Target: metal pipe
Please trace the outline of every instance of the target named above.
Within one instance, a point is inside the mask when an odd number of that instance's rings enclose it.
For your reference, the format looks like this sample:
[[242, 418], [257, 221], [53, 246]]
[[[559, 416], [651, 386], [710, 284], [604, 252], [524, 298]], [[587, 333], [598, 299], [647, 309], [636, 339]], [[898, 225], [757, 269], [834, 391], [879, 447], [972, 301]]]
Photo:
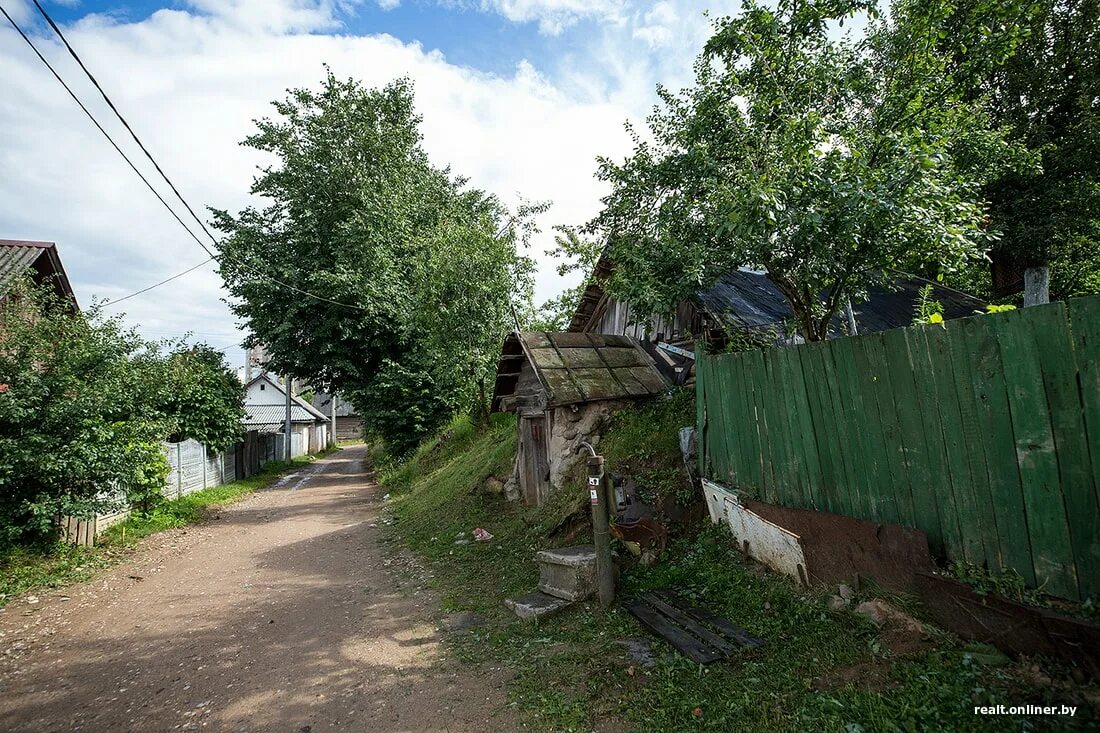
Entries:
[[593, 447], [587, 442], [582, 442], [577, 448], [577, 453], [586, 448], [590, 455], [587, 462], [588, 468], [588, 479], [593, 527], [593, 541], [596, 558], [598, 597], [601, 608], [607, 609], [614, 600], [615, 591], [614, 584], [614, 569], [611, 561], [607, 480], [604, 470], [604, 458], [596, 453]]

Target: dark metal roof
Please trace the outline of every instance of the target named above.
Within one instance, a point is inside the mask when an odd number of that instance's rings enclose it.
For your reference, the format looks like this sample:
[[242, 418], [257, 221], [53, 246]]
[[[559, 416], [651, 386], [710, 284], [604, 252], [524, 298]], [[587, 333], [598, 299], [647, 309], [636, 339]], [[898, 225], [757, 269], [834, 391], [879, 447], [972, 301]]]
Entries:
[[29, 274], [37, 285], [51, 284], [59, 296], [76, 303], [75, 296], [56, 250], [56, 245], [51, 242], [0, 239], [0, 296], [19, 278]]
[[546, 405], [550, 407], [601, 400], [641, 397], [659, 394], [667, 388], [667, 383], [638, 342], [628, 337], [587, 333], [514, 332], [505, 339], [498, 367], [493, 399], [493, 410], [501, 409], [501, 400], [514, 394], [523, 360], [529, 361], [546, 393]]
[[[944, 319], [966, 317], [984, 309], [986, 304], [980, 299], [924, 279], [903, 273], [891, 272], [887, 276], [888, 284], [869, 287], [867, 300], [852, 303], [859, 332], [875, 332], [911, 325], [914, 318], [920, 291], [926, 285], [932, 285], [932, 299], [944, 305]], [[725, 275], [711, 288], [698, 294], [699, 301], [713, 318], [733, 328], [758, 328], [777, 325], [794, 317], [784, 296], [765, 273], [738, 270]], [[834, 316], [831, 330], [834, 335], [844, 334], [844, 314]]]

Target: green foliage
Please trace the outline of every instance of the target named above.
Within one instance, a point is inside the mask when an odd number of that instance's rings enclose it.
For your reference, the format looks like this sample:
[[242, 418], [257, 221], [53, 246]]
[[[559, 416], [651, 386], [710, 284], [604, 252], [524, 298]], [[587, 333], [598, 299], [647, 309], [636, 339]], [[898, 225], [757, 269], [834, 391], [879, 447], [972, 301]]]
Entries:
[[423, 149], [411, 83], [403, 78], [372, 90], [353, 80], [340, 81], [329, 71], [319, 90], [298, 89], [273, 104], [277, 117], [261, 119], [244, 144], [277, 161], [261, 169], [251, 191], [269, 202], [265, 208], [248, 207], [237, 215], [215, 210], [215, 224], [228, 235], [221, 244], [221, 273], [234, 299], [233, 308], [272, 357], [269, 368], [348, 395], [372, 434], [381, 435], [397, 451], [406, 450], [443, 425], [457, 409], [475, 404], [482, 412], [487, 401], [485, 381], [492, 371], [502, 336], [511, 329], [511, 306], [529, 301], [532, 263], [516, 251], [534, 232], [533, 218], [543, 207], [525, 203], [513, 215], [494, 197], [466, 185], [466, 180], [432, 165]]
[[993, 68], [976, 86], [991, 91], [988, 106], [993, 123], [1008, 127], [1013, 138], [1041, 156], [1041, 169], [1011, 172], [994, 180], [986, 188], [992, 225], [1004, 233], [996, 248], [1029, 265], [1048, 262], [1051, 266], [1051, 297], [1057, 299], [1098, 292], [1096, 279], [1100, 273], [1100, 59], [1100, 6], [1093, 0], [1033, 0], [1026, 4], [1025, 34], [1014, 54], [1003, 64]]
[[693, 426], [696, 421], [694, 388], [686, 387], [677, 390], [669, 396], [656, 399], [636, 409], [625, 410], [615, 415], [599, 448], [605, 457], [609, 471], [634, 479], [646, 503], [656, 507], [687, 506], [695, 496], [691, 482], [684, 468], [679, 443], [679, 428]]
[[164, 357], [161, 344], [144, 341], [134, 331], [124, 329], [119, 318], [106, 318], [95, 308], [83, 315], [50, 291], [22, 283], [12, 289], [0, 310], [0, 435], [0, 545], [46, 539], [56, 534], [58, 516], [88, 517], [126, 504], [149, 511], [159, 500], [169, 467], [160, 443], [174, 433], [209, 441], [215, 449], [230, 444], [240, 428], [242, 389], [217, 353], [205, 347], [191, 347]]
[[118, 486], [140, 494], [159, 491], [167, 470], [166, 459], [159, 452], [159, 441], [167, 435], [171, 423], [154, 409], [160, 384], [156, 347], [140, 339], [134, 332], [124, 330], [118, 319], [105, 319], [93, 310], [87, 318], [49, 292], [20, 284], [0, 309], [0, 382], [8, 386], [0, 395], [0, 545], [55, 535], [58, 515], [88, 516], [116, 505]]
[[167, 383], [163, 389], [159, 410], [172, 420], [179, 439], [193, 439], [204, 444], [210, 451], [221, 452], [240, 440], [242, 430], [244, 387], [221, 353], [206, 345], [201, 344], [193, 346], [180, 346], [167, 357]]
[[[908, 0], [892, 4], [890, 18], [880, 18], [873, 3], [860, 0], [782, 0], [774, 7], [749, 0], [739, 15], [715, 21], [715, 32], [696, 65], [696, 86], [678, 95], [659, 88], [662, 104], [649, 119], [649, 136], [637, 135], [634, 153], [622, 163], [602, 160], [599, 177], [613, 188], [591, 230], [605, 236], [616, 270], [608, 286], [640, 312], [661, 313], [717, 276], [742, 265], [766, 269], [787, 300], [806, 339], [825, 339], [830, 320], [847, 296], [858, 298], [876, 274], [900, 262], [930, 262], [943, 271], [954, 271], [976, 256], [993, 235], [985, 229], [980, 186], [1007, 169], [1025, 169], [1034, 162], [993, 129], [980, 101], [967, 99], [968, 83], [1010, 53], [1019, 27], [987, 7], [993, 21], [971, 50], [974, 62], [955, 67], [937, 49], [942, 27], [955, 16], [955, 5]], [[838, 36], [834, 27], [860, 13], [869, 17], [866, 34]]]
[[933, 298], [934, 290], [934, 286], [930, 283], [922, 287], [919, 292], [913, 324], [916, 325], [920, 324], [943, 323], [943, 317], [944, 309], [943, 304]]

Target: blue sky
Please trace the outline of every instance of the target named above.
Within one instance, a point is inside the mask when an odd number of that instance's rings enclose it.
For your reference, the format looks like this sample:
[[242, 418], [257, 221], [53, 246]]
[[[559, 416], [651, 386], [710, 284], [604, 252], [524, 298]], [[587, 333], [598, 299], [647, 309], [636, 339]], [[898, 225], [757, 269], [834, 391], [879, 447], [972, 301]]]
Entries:
[[[508, 73], [521, 61], [526, 59], [539, 66], [563, 53], [578, 49], [581, 37], [591, 30], [585, 25], [574, 25], [553, 36], [540, 33], [538, 20], [516, 22], [496, 13], [482, 11], [477, 7], [421, 1], [401, 3], [388, 9], [374, 2], [347, 8], [338, 13], [342, 27], [330, 32], [357, 35], [385, 33], [407, 42], [418, 42], [426, 48], [442, 51], [449, 62], [493, 73]], [[56, 21], [73, 22], [90, 13], [103, 13], [120, 20], [142, 21], [161, 8], [184, 9], [189, 5], [181, 2], [120, 2], [116, 0], [84, 0], [78, 3], [44, 3]]]
[[[45, 4], [79, 52], [194, 207], [238, 210], [252, 202], [248, 191], [256, 166], [270, 162], [238, 144], [287, 88], [317, 85], [325, 66], [375, 87], [401, 75], [414, 80], [426, 151], [437, 165], [446, 165], [513, 206], [523, 199], [551, 202], [529, 255], [538, 260], [537, 299], [545, 301], [573, 282], [555, 274], [556, 262], [546, 255], [555, 225], [580, 225], [597, 213], [605, 187], [594, 178], [597, 156], [623, 157], [632, 147], [623, 123], [640, 124], [655, 101], [656, 83], [678, 87], [690, 82], [692, 62], [709, 33], [703, 9], [726, 15], [736, 7], [735, 0], [397, 0], [171, 0], [163, 2], [108, 0], [48, 0]], [[205, 257], [101, 137], [13, 31], [0, 24], [0, 170], [0, 238], [55, 241], [81, 303], [118, 298], [188, 268]], [[117, 306], [126, 321], [153, 338], [193, 333], [241, 363], [242, 353], [235, 345], [245, 334], [228, 309], [218, 275], [209, 266]], [[139, 166], [140, 155], [27, 0], [0, 0]]]

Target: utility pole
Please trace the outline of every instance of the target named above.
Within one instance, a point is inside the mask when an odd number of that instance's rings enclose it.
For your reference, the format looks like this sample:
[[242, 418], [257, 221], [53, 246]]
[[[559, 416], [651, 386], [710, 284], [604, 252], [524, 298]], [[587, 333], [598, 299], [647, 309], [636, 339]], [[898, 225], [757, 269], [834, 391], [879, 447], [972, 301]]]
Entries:
[[285, 403], [284, 431], [285, 459], [289, 462], [292, 457], [292, 440], [291, 436], [292, 422], [291, 416], [292, 404], [292, 397], [291, 393], [292, 387], [292, 377], [287, 373], [284, 377]]
[[337, 403], [338, 397], [334, 391], [331, 396], [331, 444], [334, 448], [337, 444]]
[[857, 335], [857, 325], [854, 312], [850, 298], [847, 298], [845, 308], [848, 324], [849, 335]]

